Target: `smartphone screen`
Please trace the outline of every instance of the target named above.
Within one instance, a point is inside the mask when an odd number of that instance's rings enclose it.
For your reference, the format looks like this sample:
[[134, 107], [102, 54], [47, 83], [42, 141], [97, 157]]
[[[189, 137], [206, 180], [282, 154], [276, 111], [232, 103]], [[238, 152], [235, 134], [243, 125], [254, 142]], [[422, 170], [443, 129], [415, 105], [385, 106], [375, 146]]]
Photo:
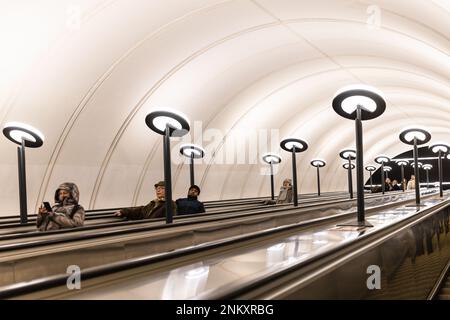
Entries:
[[52, 210], [51, 206], [49, 202], [44, 202], [44, 204], [43, 202], [44, 206], [48, 212], [51, 212]]

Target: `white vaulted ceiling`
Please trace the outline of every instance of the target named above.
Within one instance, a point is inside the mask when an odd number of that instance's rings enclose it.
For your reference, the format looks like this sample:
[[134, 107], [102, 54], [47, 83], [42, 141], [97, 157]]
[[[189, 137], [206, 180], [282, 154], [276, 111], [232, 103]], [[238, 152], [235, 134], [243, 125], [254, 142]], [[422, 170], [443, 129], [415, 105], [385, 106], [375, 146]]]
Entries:
[[[340, 87], [355, 83], [369, 84], [383, 91], [387, 101], [387, 110], [381, 117], [364, 123], [365, 164], [381, 153], [393, 156], [410, 149], [399, 141], [398, 134], [403, 127], [415, 123], [428, 127], [434, 140], [450, 141], [450, 2], [446, 0], [351, 1], [347, 0], [157, 0], [20, 0], [0, 2], [0, 125], [16, 120], [38, 127], [46, 136], [44, 147], [37, 149], [27, 149], [27, 180], [30, 212], [44, 199], [52, 199], [54, 190], [63, 181], [74, 181], [81, 190], [81, 204], [89, 209], [144, 204], [153, 197], [153, 184], [163, 178], [162, 139], [147, 128], [143, 119], [151, 109], [169, 107], [181, 111], [191, 119], [191, 141], [203, 144], [209, 155], [203, 163], [196, 165], [196, 179], [201, 188], [203, 200], [269, 195], [268, 177], [261, 174], [264, 165], [258, 159], [265, 151], [279, 152], [283, 158], [276, 177], [276, 187], [286, 177], [290, 177], [290, 155], [280, 149], [274, 140], [275, 150], [263, 147], [247, 155], [246, 163], [216, 164], [216, 158], [227, 151], [219, 136], [247, 143], [252, 135], [277, 130], [274, 139], [292, 136], [307, 140], [310, 146], [305, 153], [297, 154], [300, 193], [315, 192], [315, 170], [308, 163], [315, 157], [326, 159], [328, 165], [322, 169], [322, 190], [329, 191], [346, 190], [346, 174], [337, 155], [341, 149], [354, 146], [354, 124], [338, 116], [331, 107], [332, 96]], [[2, 137], [0, 141], [0, 214], [6, 215], [18, 213], [17, 158], [14, 144]], [[188, 165], [174, 163], [172, 170], [175, 197], [185, 196], [189, 175]], [[172, 140], [174, 158], [180, 141]]]

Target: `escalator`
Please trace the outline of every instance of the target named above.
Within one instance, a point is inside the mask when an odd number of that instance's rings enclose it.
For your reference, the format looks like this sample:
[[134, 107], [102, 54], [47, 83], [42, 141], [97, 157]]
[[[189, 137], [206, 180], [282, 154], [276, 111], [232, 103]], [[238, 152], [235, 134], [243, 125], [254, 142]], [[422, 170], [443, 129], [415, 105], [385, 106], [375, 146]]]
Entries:
[[438, 297], [437, 295], [437, 300], [450, 300], [450, 273], [448, 276], [447, 274], [447, 279], [440, 291]]
[[[450, 257], [449, 200], [448, 196], [443, 199], [432, 197], [423, 200], [423, 207], [407, 207], [403, 205], [379, 209], [367, 215], [367, 220], [375, 227], [362, 229], [342, 226], [349, 217], [317, 224], [309, 221], [301, 225], [286, 226], [184, 248], [171, 252], [120, 261], [106, 265], [82, 269], [82, 290], [70, 290], [66, 287], [67, 275], [59, 275], [16, 284], [0, 288], [0, 298], [43, 299], [409, 299], [424, 299], [434, 282]], [[368, 288], [369, 266], [379, 266], [381, 270], [380, 289]]]

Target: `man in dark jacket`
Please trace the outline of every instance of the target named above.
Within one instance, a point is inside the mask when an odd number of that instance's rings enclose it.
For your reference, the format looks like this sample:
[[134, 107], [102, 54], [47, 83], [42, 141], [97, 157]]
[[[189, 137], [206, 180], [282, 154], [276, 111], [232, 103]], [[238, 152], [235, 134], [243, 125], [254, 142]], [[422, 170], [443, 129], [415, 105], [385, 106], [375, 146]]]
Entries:
[[[163, 180], [154, 185], [156, 194], [156, 198], [146, 205], [138, 207], [121, 209], [114, 214], [115, 216], [124, 217], [130, 220], [148, 219], [165, 217], [166, 213], [165, 206], [165, 184]], [[176, 215], [176, 205], [174, 201], [172, 201], [172, 207], [173, 215]]]
[[189, 188], [188, 193], [188, 197], [186, 198], [181, 198], [176, 200], [177, 210], [177, 214], [180, 215], [184, 215], [200, 213], [204, 213], [205, 209], [203, 203], [201, 202], [197, 199], [199, 194], [200, 194], [200, 189], [197, 185], [193, 185]]

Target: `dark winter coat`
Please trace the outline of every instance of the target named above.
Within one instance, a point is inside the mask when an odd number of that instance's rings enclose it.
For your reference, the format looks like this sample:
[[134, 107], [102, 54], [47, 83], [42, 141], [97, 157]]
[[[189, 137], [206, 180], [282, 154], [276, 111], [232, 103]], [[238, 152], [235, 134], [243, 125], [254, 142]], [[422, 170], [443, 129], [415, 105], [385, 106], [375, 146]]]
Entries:
[[[122, 216], [130, 220], [148, 219], [165, 217], [166, 215], [165, 204], [164, 200], [155, 199], [151, 201], [151, 202], [144, 206], [129, 208], [121, 209]], [[172, 200], [172, 207], [173, 215], [176, 215], [176, 203]]]
[[188, 198], [181, 198], [176, 200], [177, 210], [177, 214], [180, 215], [184, 215], [200, 213], [204, 213], [205, 209], [203, 203], [197, 200], [197, 197], [189, 197], [188, 195]]

